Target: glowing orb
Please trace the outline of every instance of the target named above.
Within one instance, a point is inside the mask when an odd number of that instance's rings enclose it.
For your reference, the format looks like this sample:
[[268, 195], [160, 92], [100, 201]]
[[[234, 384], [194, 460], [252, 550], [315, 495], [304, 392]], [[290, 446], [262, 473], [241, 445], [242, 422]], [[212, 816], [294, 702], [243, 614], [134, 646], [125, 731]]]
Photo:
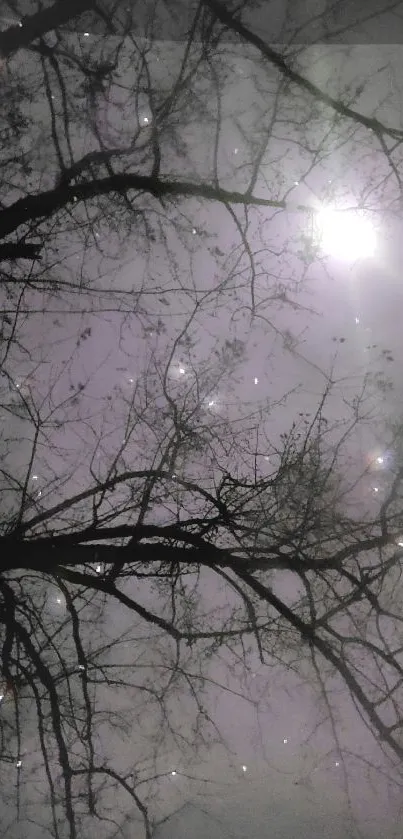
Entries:
[[376, 244], [375, 230], [368, 219], [362, 213], [349, 211], [337, 210], [329, 208], [323, 208], [318, 212], [316, 220], [318, 237], [322, 251], [327, 255], [344, 260], [354, 260], [373, 256]]

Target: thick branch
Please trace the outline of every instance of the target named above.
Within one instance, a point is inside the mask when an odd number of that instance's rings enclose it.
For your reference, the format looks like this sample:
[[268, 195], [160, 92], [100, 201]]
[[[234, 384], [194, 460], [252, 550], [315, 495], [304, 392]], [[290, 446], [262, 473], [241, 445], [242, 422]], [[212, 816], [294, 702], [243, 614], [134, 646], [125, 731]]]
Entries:
[[80, 16], [86, 11], [94, 6], [94, 0], [58, 0], [51, 6], [22, 19], [21, 24], [11, 27], [0, 33], [0, 53], [4, 58], [8, 57], [22, 48], [27, 46], [34, 40]]
[[[64, 546], [51, 538], [32, 542], [0, 541], [0, 547], [2, 554], [1, 571], [28, 569], [44, 572], [55, 572], [60, 565], [73, 567], [98, 563], [103, 563], [108, 566], [119, 565], [123, 567], [125, 563], [159, 563], [179, 565], [188, 564], [234, 568], [251, 570], [256, 567], [255, 561], [236, 557], [229, 551], [207, 544], [202, 547], [191, 547], [171, 546], [164, 544], [143, 544], [136, 542], [128, 546], [97, 544], [72, 544]], [[291, 558], [283, 560], [279, 557], [271, 557], [268, 550], [267, 560], [259, 559], [259, 568], [292, 568]]]
[[[24, 541], [17, 536], [0, 538], [1, 570], [7, 571], [25, 568], [45, 572], [54, 570], [58, 565], [75, 566], [101, 562], [109, 566], [138, 562], [146, 564], [153, 563], [193, 564], [247, 571], [282, 569], [300, 573], [307, 570], [341, 570], [346, 560], [388, 545], [393, 541], [390, 536], [380, 536], [355, 542], [330, 556], [312, 559], [308, 556], [299, 554], [298, 550], [283, 551], [278, 543], [268, 544], [254, 551], [245, 550], [244, 555], [239, 556], [239, 548], [218, 548], [197, 533], [189, 531], [177, 524], [164, 526], [148, 524], [135, 526], [127, 525], [100, 528], [93, 526], [67, 534], [41, 537]], [[105, 541], [129, 539], [127, 544], [104, 544]], [[160, 539], [160, 542], [142, 544], [143, 539]], [[352, 578], [349, 582], [360, 583]]]
[[[47, 536], [25, 541], [10, 537], [0, 539], [1, 562], [0, 567], [2, 571], [18, 570], [23, 568], [45, 572], [54, 571], [58, 565], [74, 567], [86, 564], [101, 563], [110, 566], [117, 565], [123, 568], [125, 563], [139, 562], [144, 564], [155, 563], [191, 564], [252, 571], [257, 570], [283, 569], [298, 572], [310, 569], [340, 569], [340, 563], [331, 557], [320, 560], [299, 557], [298, 552], [283, 553], [276, 543], [260, 548], [257, 557], [245, 550], [245, 556], [238, 556], [239, 550], [230, 548], [218, 548], [196, 533], [189, 532], [177, 525], [168, 526], [148, 525], [135, 526], [121, 525], [116, 527], [102, 528], [90, 527], [80, 532], [52, 537]], [[130, 539], [127, 545], [103, 544], [102, 540]], [[142, 544], [141, 539], [159, 538], [163, 542]], [[374, 539], [371, 547], [376, 546]], [[167, 545], [167, 541], [176, 543]]]
[[40, 256], [42, 248], [42, 244], [38, 244], [21, 242], [22, 243], [5, 243], [0, 246], [0, 261], [15, 261], [21, 259], [35, 260], [41, 258]]
[[[39, 219], [46, 219], [69, 204], [85, 201], [95, 197], [113, 193], [124, 194], [131, 190], [149, 193], [158, 199], [167, 196], [177, 197], [199, 198], [226, 204], [236, 204], [287, 209], [286, 202], [259, 197], [236, 191], [230, 191], [205, 184], [199, 184], [183, 181], [165, 181], [149, 176], [125, 173], [74, 185], [61, 185], [51, 190], [32, 196], [22, 198], [0, 212], [0, 238], [10, 234], [24, 224]], [[313, 208], [298, 206], [296, 209], [311, 213]]]

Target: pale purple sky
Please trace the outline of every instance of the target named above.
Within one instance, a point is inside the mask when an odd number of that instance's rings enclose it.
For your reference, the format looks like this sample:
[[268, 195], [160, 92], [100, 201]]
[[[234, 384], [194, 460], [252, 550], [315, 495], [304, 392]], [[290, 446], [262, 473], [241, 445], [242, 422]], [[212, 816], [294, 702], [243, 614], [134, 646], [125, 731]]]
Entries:
[[[34, 464], [35, 485], [45, 505], [85, 484], [97, 443], [82, 415], [91, 417], [92, 428], [108, 433], [104, 444], [108, 454], [116, 451], [124, 437], [125, 403], [155, 357], [160, 372], [197, 298], [208, 293], [201, 318], [197, 313], [189, 332], [195, 342], [190, 363], [185, 351], [175, 352], [167, 378], [172, 394], [217, 361], [214, 354], [226, 337], [245, 341], [245, 359], [234, 374], [227, 375], [206, 399], [205, 412], [232, 419], [268, 401], [270, 405], [292, 390], [286, 410], [282, 405], [267, 417], [266, 430], [276, 440], [295, 412], [315, 408], [332, 360], [338, 376], [376, 370], [380, 351], [366, 349], [371, 345], [390, 348], [395, 359], [386, 368], [396, 387], [386, 399], [378, 394], [373, 400], [379, 416], [393, 414], [401, 407], [400, 372], [403, 353], [401, 267], [403, 256], [401, 225], [392, 212], [373, 219], [378, 226], [378, 242], [375, 256], [352, 265], [335, 258], [314, 263], [305, 275], [293, 241], [301, 221], [298, 212], [271, 218], [266, 214], [250, 212], [249, 240], [260, 255], [260, 270], [271, 274], [257, 279], [255, 292], [262, 318], [250, 319], [250, 282], [245, 282], [234, 303], [230, 288], [223, 291], [217, 304], [213, 291], [218, 281], [235, 269], [237, 232], [225, 208], [188, 201], [176, 214], [184, 229], [182, 235], [168, 229], [169, 261], [164, 243], [157, 241], [147, 256], [140, 253], [135, 238], [127, 240], [123, 255], [106, 225], [99, 227], [98, 252], [91, 250], [83, 266], [80, 242], [69, 236], [69, 257], [63, 269], [66, 279], [82, 269], [108, 289], [112, 270], [117, 288], [142, 292], [138, 302], [149, 314], [132, 313], [132, 298], [123, 298], [124, 314], [111, 311], [105, 294], [100, 315], [71, 315], [70, 308], [86, 309], [84, 293], [73, 305], [70, 299], [52, 301], [45, 316], [33, 314], [21, 328], [27, 345], [37, 348], [38, 366], [33, 369], [15, 353], [8, 368], [22, 390], [29, 383], [38, 394], [54, 381], [54, 402], [60, 402], [81, 381], [85, 386], [82, 402], [68, 407], [62, 427], [49, 433], [49, 451], [42, 450]], [[192, 772], [209, 779], [226, 781], [230, 787], [202, 805], [213, 816], [215, 827], [201, 817], [199, 799], [157, 832], [156, 839], [212, 836], [251, 837], [333, 839], [349, 835], [337, 825], [349, 817], [345, 778], [348, 774], [353, 814], [363, 825], [362, 839], [378, 835], [370, 823], [378, 816], [385, 836], [389, 815], [395, 818], [399, 803], [395, 792], [389, 803], [385, 778], [373, 790], [363, 764], [349, 757], [339, 761], [329, 729], [321, 728], [306, 742], [321, 716], [308, 688], [275, 669], [263, 675], [257, 671], [250, 691], [262, 691], [259, 715], [245, 702], [226, 692], [217, 704], [216, 718], [232, 753], [232, 762], [217, 749]], [[283, 191], [290, 189], [292, 203], [309, 203], [329, 195], [356, 201], [372, 177], [373, 203], [391, 204], [395, 187], [384, 180], [385, 164], [373, 149], [354, 144], [354, 137], [308, 172], [312, 161], [279, 124], [257, 187], [274, 190], [281, 174]], [[357, 47], [348, 55], [341, 49], [324, 47], [305, 51], [306, 72], [315, 81], [336, 90], [346, 81], [371, 76], [361, 106], [371, 111], [380, 100], [379, 118], [401, 124], [403, 49]], [[232, 52], [233, 70], [224, 93], [219, 163], [224, 179], [239, 189], [244, 184], [248, 142], [259, 138], [259, 130], [272, 78], [256, 67], [257, 85], [249, 80], [253, 69], [248, 57]], [[161, 757], [162, 772], [176, 771], [165, 778], [154, 806], [157, 818], [163, 817], [205, 790], [203, 782], [189, 783], [173, 749]], [[183, 140], [194, 156], [184, 165], [168, 147], [164, 162], [166, 172], [185, 178], [193, 168], [204, 177], [211, 163], [212, 136], [209, 125], [195, 125], [190, 118], [182, 128]], [[342, 699], [342, 745], [376, 763], [379, 759], [377, 747], [346, 700]], [[43, 144], [50, 128], [39, 90], [31, 112], [31, 127], [43, 189], [52, 179], [51, 165], [43, 174]], [[180, 60], [181, 46], [167, 43], [156, 46], [155, 77], [168, 79]], [[305, 285], [292, 295], [299, 308], [261, 303], [271, 291], [274, 274], [280, 282]], [[122, 131], [129, 137], [134, 128], [126, 111], [120, 126], [114, 109], [99, 114], [106, 138], [115, 143]], [[379, 447], [379, 425], [373, 424], [355, 442], [359, 468], [365, 468], [367, 454]], [[147, 442], [136, 429], [124, 455], [127, 465], [147, 463]], [[27, 439], [9, 455], [13, 470], [23, 473], [31, 449]], [[130, 626], [131, 617], [112, 611], [108, 630], [118, 638]], [[300, 339], [297, 356], [284, 349], [283, 330]], [[128, 738], [118, 746], [120, 759], [129, 761], [136, 744]], [[68, 483], [49, 489], [49, 481], [64, 470], [72, 475]], [[342, 396], [351, 393], [351, 385], [343, 385], [331, 408], [343, 413]], [[24, 66], [17, 56], [15, 66], [26, 79], [35, 72], [24, 55]], [[123, 53], [121, 85], [133, 82]], [[301, 131], [305, 140], [324, 128], [313, 125]], [[206, 601], [212, 598], [211, 580], [205, 575]], [[278, 583], [285, 597], [291, 582], [283, 577]], [[33, 294], [26, 300], [33, 309], [43, 296]], [[197, 475], [203, 465], [196, 460], [188, 466]], [[84, 328], [92, 330], [77, 346], [77, 337]], [[77, 129], [76, 147], [87, 142]], [[158, 335], [154, 325], [160, 318], [164, 330]], [[51, 448], [62, 449], [62, 456], [56, 460]], [[261, 471], [270, 468], [262, 457]], [[371, 500], [371, 481], [365, 490]], [[227, 827], [217, 828], [220, 818]], [[21, 433], [14, 422], [13, 434]], [[333, 341], [344, 336], [343, 345]]]

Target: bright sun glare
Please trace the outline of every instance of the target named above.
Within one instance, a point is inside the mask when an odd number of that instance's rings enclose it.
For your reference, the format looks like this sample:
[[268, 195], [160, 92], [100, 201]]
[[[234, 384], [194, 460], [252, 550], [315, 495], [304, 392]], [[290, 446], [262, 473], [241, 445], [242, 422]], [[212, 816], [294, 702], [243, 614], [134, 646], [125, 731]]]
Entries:
[[357, 212], [343, 211], [328, 208], [324, 208], [319, 211], [316, 219], [319, 239], [321, 248], [324, 254], [340, 259], [353, 261], [357, 259], [370, 257], [374, 254], [376, 241], [375, 230], [369, 220]]

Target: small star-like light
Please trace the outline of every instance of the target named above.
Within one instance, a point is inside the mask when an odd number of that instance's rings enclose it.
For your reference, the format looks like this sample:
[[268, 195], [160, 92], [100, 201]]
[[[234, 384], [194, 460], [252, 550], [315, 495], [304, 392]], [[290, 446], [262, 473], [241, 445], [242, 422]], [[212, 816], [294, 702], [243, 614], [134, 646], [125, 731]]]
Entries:
[[258, 377], [254, 377], [254, 383], [255, 385], [258, 384], [259, 380]]
[[373, 491], [376, 493], [380, 492], [379, 491], [379, 487], [373, 487]]
[[37, 498], [40, 498], [42, 494], [42, 492], [40, 489], [37, 494]]
[[4, 698], [4, 694], [0, 694], [0, 704]]
[[142, 119], [142, 124], [143, 126], [147, 126], [148, 125], [150, 121], [148, 117], [146, 116], [145, 115]]
[[378, 456], [380, 457], [376, 457], [378, 458], [376, 459], [378, 464], [383, 464], [384, 462], [384, 458], [382, 456]]
[[21, 27], [23, 26], [23, 23], [20, 21], [19, 20], [18, 26]]
[[215, 403], [215, 401], [214, 400], [210, 400], [208, 403], [209, 408], [210, 407], [213, 407]]
[[38, 476], [37, 475], [33, 475], [32, 478], [33, 481], [37, 481], [38, 480]]
[[177, 772], [174, 770], [172, 770], [171, 773], [172, 776], [176, 776]]
[[335, 764], [336, 767], [339, 767], [340, 764], [339, 761], [336, 761]]
[[288, 742], [288, 738], [284, 738], [283, 741], [284, 744], [287, 744]]
[[86, 667], [82, 664], [79, 664], [78, 667], [79, 670], [84, 670], [85, 668]]
[[57, 597], [56, 600], [57, 603], [60, 604], [62, 603], [62, 599], [59, 597]]
[[185, 369], [182, 367], [180, 367], [179, 370], [180, 373], [183, 374], [185, 373]]
[[192, 228], [192, 234], [195, 235], [196, 235], [197, 231], [196, 228]]
[[403, 538], [401, 541], [400, 539], [397, 543], [398, 546], [403, 548]]
[[239, 149], [237, 148], [234, 149], [234, 154], [238, 154]]
[[134, 383], [134, 380], [131, 376], [129, 379], [129, 383], [132, 384]]
[[97, 573], [101, 573], [101, 566], [99, 563], [96, 567], [96, 571]]
[[299, 181], [294, 181], [294, 185], [298, 186], [299, 185]]
[[20, 760], [18, 760], [16, 764], [16, 767], [19, 768], [22, 766], [22, 761]]
[[87, 32], [82, 33], [84, 34], [84, 37], [88, 37], [91, 35], [89, 34], [91, 33]]
[[357, 317], [355, 317], [355, 322], [357, 326], [360, 322], [359, 318]]
[[242, 771], [245, 773], [247, 771], [247, 767], [246, 765], [242, 765]]

